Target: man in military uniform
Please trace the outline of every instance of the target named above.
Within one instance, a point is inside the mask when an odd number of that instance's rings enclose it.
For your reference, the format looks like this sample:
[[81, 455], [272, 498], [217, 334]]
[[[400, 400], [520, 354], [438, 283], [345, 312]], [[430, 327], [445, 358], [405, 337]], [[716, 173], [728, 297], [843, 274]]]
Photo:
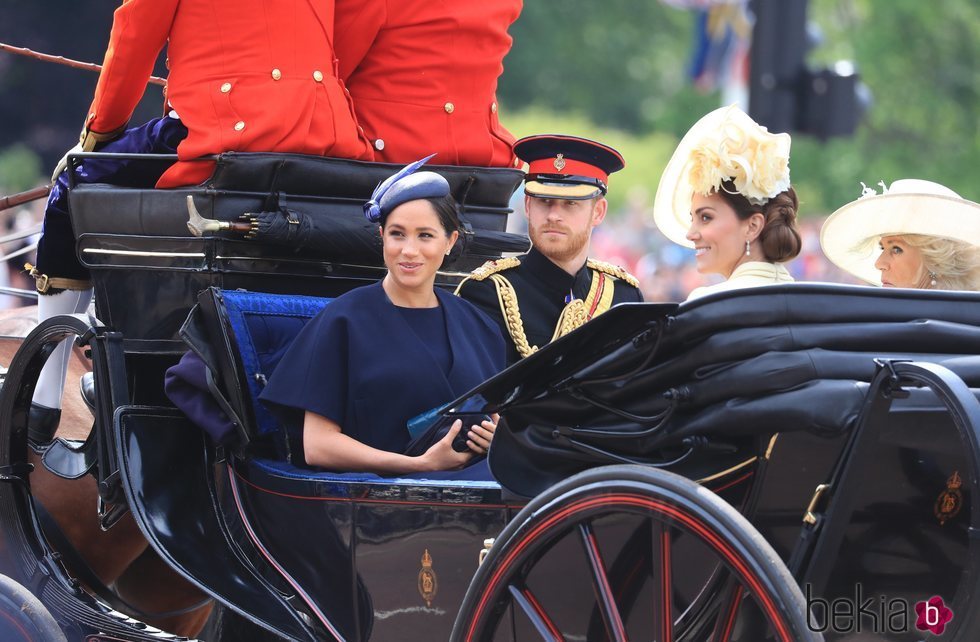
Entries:
[[611, 147], [589, 140], [570, 136], [542, 135], [518, 140], [513, 149], [518, 158], [529, 164], [525, 185], [525, 207], [532, 249], [525, 255], [488, 262], [476, 270], [458, 286], [456, 293], [480, 307], [500, 324], [508, 340], [508, 365], [531, 354], [549, 342], [573, 330], [618, 303], [642, 301], [637, 280], [620, 267], [588, 258], [592, 230], [604, 220], [608, 205], [606, 199], [608, 175], [623, 168], [625, 163], [621, 155]]

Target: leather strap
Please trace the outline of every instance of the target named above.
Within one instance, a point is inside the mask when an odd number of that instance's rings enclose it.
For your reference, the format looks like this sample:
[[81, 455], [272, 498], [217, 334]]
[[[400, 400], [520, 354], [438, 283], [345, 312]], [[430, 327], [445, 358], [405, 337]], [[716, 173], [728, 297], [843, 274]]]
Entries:
[[47, 293], [51, 288], [67, 290], [85, 290], [92, 287], [92, 281], [57, 277], [49, 277], [48, 275], [39, 273], [36, 267], [29, 263], [25, 263], [24, 268], [35, 281], [37, 291], [42, 294]]

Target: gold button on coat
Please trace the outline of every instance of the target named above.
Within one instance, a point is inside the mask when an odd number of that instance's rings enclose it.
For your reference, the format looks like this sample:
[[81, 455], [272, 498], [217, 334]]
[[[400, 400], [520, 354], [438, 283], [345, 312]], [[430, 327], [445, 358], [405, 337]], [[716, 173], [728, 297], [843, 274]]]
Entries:
[[234, 125], [234, 129], [237, 131], [241, 131], [245, 128], [245, 124], [243, 121], [239, 121]]
[[231, 83], [227, 82], [224, 82], [220, 87], [220, 91], [223, 93], [227, 93], [231, 91], [232, 87]]
[[313, 77], [316, 82], [322, 82], [323, 78], [323, 75], [321, 71], [317, 70], [313, 72]]
[[452, 102], [448, 102], [444, 104], [444, 109], [446, 113], [451, 114], [454, 112], [455, 108], [454, 104]]
[[492, 113], [496, 113], [497, 111], [497, 103], [495, 102], [494, 101], [491, 105], [491, 111]]
[[274, 68], [271, 72], [272, 79], [277, 81], [281, 79], [282, 75], [281, 71], [277, 68]]

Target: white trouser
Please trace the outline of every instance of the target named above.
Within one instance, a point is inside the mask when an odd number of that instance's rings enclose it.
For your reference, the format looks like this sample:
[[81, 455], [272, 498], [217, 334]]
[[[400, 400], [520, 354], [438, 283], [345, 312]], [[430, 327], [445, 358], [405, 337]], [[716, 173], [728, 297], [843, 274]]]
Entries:
[[[34, 402], [47, 408], [58, 409], [62, 407], [62, 396], [71, 350], [73, 339], [69, 337], [53, 351], [42, 369], [33, 398]], [[38, 300], [38, 318], [40, 323], [57, 315], [79, 313], [87, 310], [92, 297], [92, 288], [84, 290], [67, 290], [51, 295], [39, 295]]]

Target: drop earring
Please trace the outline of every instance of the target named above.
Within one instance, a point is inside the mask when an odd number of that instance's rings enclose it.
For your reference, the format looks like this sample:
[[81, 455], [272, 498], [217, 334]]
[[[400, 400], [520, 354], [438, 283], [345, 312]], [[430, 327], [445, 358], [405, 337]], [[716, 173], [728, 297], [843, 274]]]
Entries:
[[930, 286], [934, 288], [936, 287], [938, 283], [937, 280], [937, 276], [935, 272], [929, 272], [930, 282]]
[[745, 256], [750, 256], [750, 243], [747, 239], [745, 245]]

